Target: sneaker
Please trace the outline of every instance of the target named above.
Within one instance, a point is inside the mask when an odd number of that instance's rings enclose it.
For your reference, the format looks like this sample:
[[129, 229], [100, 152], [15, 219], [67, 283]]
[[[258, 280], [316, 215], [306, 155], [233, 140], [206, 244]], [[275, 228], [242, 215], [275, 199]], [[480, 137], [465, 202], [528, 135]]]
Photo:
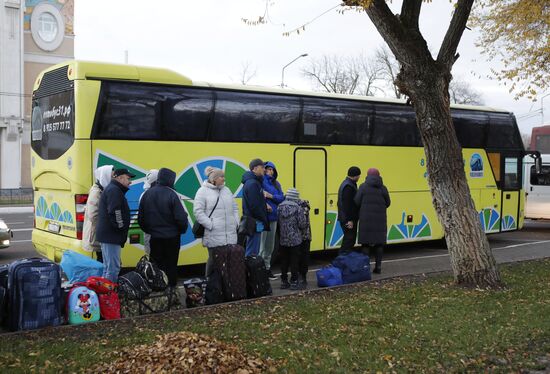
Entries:
[[268, 278], [271, 280], [276, 280], [277, 278], [278, 277], [274, 275], [271, 271], [272, 270], [268, 270]]
[[280, 289], [289, 289], [291, 285], [290, 284], [288, 281], [289, 280], [281, 280]]

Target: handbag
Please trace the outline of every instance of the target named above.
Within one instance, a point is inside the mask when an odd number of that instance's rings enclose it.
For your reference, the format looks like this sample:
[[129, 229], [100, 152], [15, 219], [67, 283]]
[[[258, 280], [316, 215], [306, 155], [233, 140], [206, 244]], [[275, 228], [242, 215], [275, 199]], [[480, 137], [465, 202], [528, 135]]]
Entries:
[[[200, 224], [198, 220], [196, 220], [193, 225], [192, 230], [192, 232], [196, 240], [197, 239], [201, 238], [204, 236], [204, 232], [205, 230], [204, 226]], [[216, 202], [214, 207], [208, 217], [209, 218], [211, 217], [218, 204], [220, 196], [218, 196], [218, 198]]]
[[251, 236], [255, 234], [256, 232], [256, 221], [253, 217], [244, 215], [241, 218], [238, 229], [238, 234], [241, 235]]

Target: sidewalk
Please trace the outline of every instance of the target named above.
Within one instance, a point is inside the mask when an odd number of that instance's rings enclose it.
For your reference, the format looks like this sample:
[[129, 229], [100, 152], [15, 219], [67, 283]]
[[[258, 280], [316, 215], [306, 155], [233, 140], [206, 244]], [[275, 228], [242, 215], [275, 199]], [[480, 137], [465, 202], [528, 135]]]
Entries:
[[31, 213], [34, 211], [34, 207], [31, 205], [25, 205], [23, 206], [0, 206], [0, 214], [6, 214], [25, 213]]
[[[439, 254], [422, 256], [387, 260], [382, 262], [382, 274], [373, 274], [372, 280], [379, 280], [410, 275], [417, 275], [437, 272], [452, 271], [448, 252]], [[502, 247], [493, 248], [493, 253], [498, 264], [516, 262], [546, 258], [550, 257], [550, 240], [543, 240], [534, 242], [524, 243]], [[316, 271], [318, 267], [309, 269], [307, 278], [309, 290], [317, 289]], [[298, 291], [280, 290], [280, 279], [271, 282], [273, 290], [273, 295], [285, 295]], [[371, 262], [371, 268], [374, 268], [374, 262]], [[275, 275], [280, 276], [277, 272]]]

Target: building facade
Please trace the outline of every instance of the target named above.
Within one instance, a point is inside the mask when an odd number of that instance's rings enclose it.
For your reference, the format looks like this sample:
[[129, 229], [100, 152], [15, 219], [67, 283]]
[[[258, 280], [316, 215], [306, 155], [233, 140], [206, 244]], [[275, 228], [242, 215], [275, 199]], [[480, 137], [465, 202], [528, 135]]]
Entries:
[[74, 34], [73, 30], [74, 0], [0, 0], [0, 189], [31, 187], [30, 168], [30, 141], [32, 94], [34, 82], [39, 72], [50, 66], [66, 60], [74, 58]]

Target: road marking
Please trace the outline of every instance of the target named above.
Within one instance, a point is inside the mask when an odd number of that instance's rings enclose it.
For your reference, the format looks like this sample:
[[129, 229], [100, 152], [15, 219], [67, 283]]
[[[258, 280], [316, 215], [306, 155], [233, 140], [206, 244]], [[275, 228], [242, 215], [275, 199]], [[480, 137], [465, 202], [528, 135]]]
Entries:
[[23, 224], [27, 222], [6, 222], [7, 225], [12, 225]]
[[29, 239], [27, 240], [17, 240], [9, 242], [11, 243], [17, 243], [26, 242], [30, 242], [33, 240]]
[[31, 231], [34, 229], [32, 228], [25, 228], [21, 229], [12, 229], [11, 231], [15, 232], [26, 231]]
[[539, 241], [533, 242], [523, 243], [511, 245], [506, 246], [502, 247], [497, 247], [492, 249], [502, 249], [509, 248], [518, 247], [526, 245], [542, 244], [546, 243], [550, 243], [550, 240], [542, 240], [544, 241]]

